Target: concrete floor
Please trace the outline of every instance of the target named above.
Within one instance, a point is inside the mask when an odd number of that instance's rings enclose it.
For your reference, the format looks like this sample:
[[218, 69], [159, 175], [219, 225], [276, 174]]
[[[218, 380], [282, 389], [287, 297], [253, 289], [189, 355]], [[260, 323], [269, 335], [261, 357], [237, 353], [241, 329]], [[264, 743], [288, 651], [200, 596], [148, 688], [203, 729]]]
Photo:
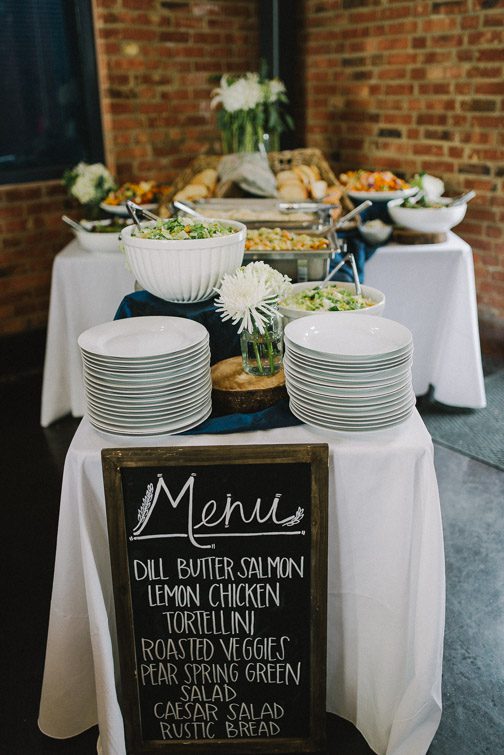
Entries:
[[[96, 751], [96, 729], [86, 732], [73, 740], [59, 741], [47, 738], [38, 731], [36, 723], [43, 665], [56, 536], [61, 474], [65, 453], [78, 421], [68, 418], [43, 431], [38, 420], [40, 385], [37, 376], [1, 386], [0, 451], [2, 460], [3, 516], [2, 572], [3, 576], [3, 632], [0, 691], [2, 696], [0, 752], [10, 755], [52, 755], [58, 753], [90, 755]], [[504, 516], [504, 473], [437, 445], [436, 464], [441, 497], [445, 537], [447, 584], [447, 606], [443, 692], [444, 710], [440, 726], [428, 755], [504, 755]], [[370, 755], [371, 751], [353, 726], [333, 716], [328, 717], [328, 755]]]

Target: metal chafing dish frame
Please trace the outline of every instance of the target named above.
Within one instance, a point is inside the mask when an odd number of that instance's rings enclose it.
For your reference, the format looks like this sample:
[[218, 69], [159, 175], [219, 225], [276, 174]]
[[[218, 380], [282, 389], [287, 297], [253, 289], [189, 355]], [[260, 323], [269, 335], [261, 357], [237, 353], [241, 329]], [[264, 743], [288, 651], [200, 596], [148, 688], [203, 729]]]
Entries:
[[[275, 219], [250, 219], [242, 218], [237, 215], [231, 219], [244, 223], [249, 228], [270, 227], [279, 227], [294, 231], [317, 231], [328, 225], [331, 220], [330, 211], [340, 205], [308, 201], [296, 203], [283, 202], [274, 198], [213, 198], [191, 202], [186, 200], [184, 204], [197, 212], [203, 208], [207, 210], [215, 208], [215, 213], [212, 217], [219, 219], [219, 209], [226, 211], [235, 207], [250, 205], [258, 207], [260, 203], [265, 203], [265, 213], [268, 209], [282, 213], [283, 217]], [[288, 217], [298, 212], [312, 215], [311, 219], [301, 220]], [[176, 208], [172, 203], [172, 211], [177, 212]], [[211, 217], [209, 214], [204, 217]]]
[[261, 260], [265, 261], [280, 272], [287, 275], [297, 282], [303, 282], [311, 280], [320, 280], [328, 276], [331, 259], [342, 251], [334, 227], [330, 225], [326, 225], [320, 228], [308, 230], [299, 226], [285, 229], [291, 232], [307, 233], [311, 236], [322, 237], [328, 239], [329, 245], [326, 249], [309, 250], [270, 250], [254, 249], [246, 250], [244, 254], [244, 262]]
[[[313, 236], [324, 236], [329, 242], [329, 248], [316, 250], [270, 250], [252, 249], [244, 252], [244, 262], [250, 262], [260, 260], [268, 260], [272, 267], [287, 275], [297, 282], [303, 282], [311, 280], [320, 280], [328, 277], [331, 259], [337, 254], [346, 254], [346, 244], [340, 245], [337, 235], [338, 228], [345, 227], [345, 222], [356, 216], [372, 202], [367, 200], [336, 221], [332, 221], [329, 213], [332, 206], [319, 203], [313, 203], [318, 208], [322, 207], [328, 211], [323, 218], [319, 213], [317, 224], [307, 224], [292, 221], [290, 225], [283, 221], [242, 221], [248, 228], [255, 229], [262, 227], [281, 227], [294, 233], [307, 233]], [[286, 208], [286, 213], [295, 211], [302, 207], [313, 206], [310, 202], [287, 203], [276, 203]], [[190, 214], [198, 214], [198, 204], [217, 204], [226, 200], [211, 199], [204, 202], [196, 203], [184, 202], [183, 204], [194, 211]], [[234, 200], [236, 203], [243, 202], [242, 198]], [[277, 201], [269, 199], [270, 204]], [[288, 265], [284, 263], [296, 263]]]

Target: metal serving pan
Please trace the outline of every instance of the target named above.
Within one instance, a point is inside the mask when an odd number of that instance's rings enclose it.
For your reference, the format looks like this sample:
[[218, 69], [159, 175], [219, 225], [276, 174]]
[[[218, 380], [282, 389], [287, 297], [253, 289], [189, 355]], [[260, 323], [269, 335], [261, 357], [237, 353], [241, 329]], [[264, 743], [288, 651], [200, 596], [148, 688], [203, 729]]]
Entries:
[[[321, 280], [328, 274], [330, 261], [334, 255], [340, 251], [335, 231], [326, 225], [318, 230], [312, 228], [308, 235], [327, 238], [329, 244], [328, 248], [313, 250], [285, 250], [251, 249], [245, 251], [244, 262], [263, 260], [283, 274], [288, 276], [295, 282], [303, 282], [309, 280]], [[292, 232], [297, 232], [308, 233], [307, 229], [297, 226], [287, 228], [282, 222], [281, 227]]]
[[319, 230], [330, 223], [330, 210], [336, 206], [315, 202], [289, 203], [267, 198], [210, 198], [210, 199], [193, 202], [183, 202], [188, 206], [207, 217], [238, 220], [251, 228], [280, 226], [289, 230]]

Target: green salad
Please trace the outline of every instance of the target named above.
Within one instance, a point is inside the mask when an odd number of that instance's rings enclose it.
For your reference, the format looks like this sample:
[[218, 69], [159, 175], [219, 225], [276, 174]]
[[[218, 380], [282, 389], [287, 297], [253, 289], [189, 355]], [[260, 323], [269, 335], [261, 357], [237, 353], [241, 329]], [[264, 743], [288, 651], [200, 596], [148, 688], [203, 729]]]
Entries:
[[445, 206], [444, 204], [431, 200], [424, 196], [419, 199], [415, 201], [415, 195], [411, 198], [405, 198], [402, 204], [402, 207], [410, 209], [433, 208], [441, 208]]
[[303, 311], [349, 311], [361, 309], [374, 305], [376, 302], [365, 298], [361, 295], [356, 295], [351, 290], [338, 287], [330, 284], [322, 288], [318, 286], [314, 288], [309, 288], [295, 293], [285, 298], [281, 303], [282, 306]]
[[89, 230], [94, 233], [118, 233], [126, 227], [128, 223], [118, 221], [114, 221], [108, 224], [94, 224]]
[[202, 239], [225, 236], [236, 233], [236, 228], [216, 221], [204, 221], [198, 219], [178, 218], [172, 218], [167, 220], [157, 221], [155, 226], [143, 229], [142, 232], [135, 231], [133, 235], [139, 238], [161, 240]]

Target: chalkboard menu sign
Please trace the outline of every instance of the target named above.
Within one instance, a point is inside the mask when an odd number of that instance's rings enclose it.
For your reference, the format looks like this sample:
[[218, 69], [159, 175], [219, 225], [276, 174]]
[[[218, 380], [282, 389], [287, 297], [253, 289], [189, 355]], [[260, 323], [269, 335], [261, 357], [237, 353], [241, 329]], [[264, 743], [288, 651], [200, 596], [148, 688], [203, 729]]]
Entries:
[[258, 753], [317, 752], [324, 748], [325, 696], [328, 447], [324, 444], [105, 449], [102, 453], [121, 677], [122, 704], [128, 753], [178, 752], [243, 754]]

